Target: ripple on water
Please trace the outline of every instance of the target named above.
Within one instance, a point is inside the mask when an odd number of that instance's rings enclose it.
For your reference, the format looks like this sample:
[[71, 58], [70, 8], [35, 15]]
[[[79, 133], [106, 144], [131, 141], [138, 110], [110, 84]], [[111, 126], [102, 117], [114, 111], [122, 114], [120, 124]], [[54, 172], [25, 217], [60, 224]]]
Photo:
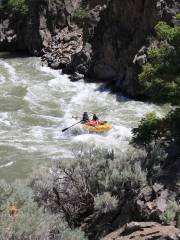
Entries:
[[[121, 96], [112, 95], [100, 85], [93, 83], [91, 84], [80, 81], [75, 83], [70, 81], [67, 75], [62, 75], [61, 71], [53, 70], [41, 65], [39, 59], [35, 58], [14, 58], [8, 59], [0, 59], [0, 90], [2, 94], [0, 96], [0, 151], [1, 155], [0, 168], [0, 176], [4, 178], [9, 175], [11, 179], [27, 176], [32, 170], [32, 167], [48, 163], [52, 160], [72, 158], [72, 149], [76, 149], [78, 145], [95, 146], [109, 148], [118, 151], [125, 151], [131, 138], [131, 128], [137, 126], [139, 121], [144, 115], [150, 111], [156, 111], [160, 116], [163, 112], [161, 108], [155, 105], [129, 100]], [[79, 125], [63, 133], [62, 129], [70, 126], [80, 120], [83, 111], [96, 112], [101, 119], [109, 121], [112, 125], [113, 129], [107, 133], [101, 135], [88, 133]]]

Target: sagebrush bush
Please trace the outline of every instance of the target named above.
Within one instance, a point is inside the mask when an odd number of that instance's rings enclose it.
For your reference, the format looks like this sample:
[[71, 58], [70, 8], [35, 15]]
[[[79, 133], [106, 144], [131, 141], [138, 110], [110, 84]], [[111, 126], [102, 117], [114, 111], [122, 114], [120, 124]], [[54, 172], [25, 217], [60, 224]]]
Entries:
[[0, 181], [0, 239], [3, 240], [54, 240], [59, 239], [66, 240], [64, 239], [73, 240], [75, 239], [80, 240], [86, 239], [82, 237], [85, 235], [79, 230], [75, 231], [69, 229], [68, 225], [63, 219], [61, 215], [57, 214], [53, 214], [46, 210], [44, 206], [40, 206], [34, 199], [34, 195], [31, 189], [18, 181], [12, 184], [8, 184], [4, 181]]
[[180, 208], [177, 204], [176, 202], [169, 201], [166, 208], [165, 212], [161, 214], [160, 218], [164, 224], [171, 224], [175, 219], [177, 213]]
[[87, 240], [87, 238], [86, 238], [84, 233], [80, 230], [78, 229], [73, 230], [67, 229], [69, 230], [64, 231], [62, 236], [61, 239], [64, 240]]
[[115, 209], [117, 209], [118, 203], [118, 199], [115, 197], [110, 194], [112, 193], [106, 192], [100, 195], [99, 193], [95, 198], [95, 209], [101, 211], [103, 213], [107, 213], [113, 211]]
[[[112, 208], [114, 208], [119, 197], [121, 190], [135, 192], [145, 184], [146, 180], [146, 173], [141, 170], [140, 155], [136, 156], [132, 154], [126, 155], [122, 154], [121, 156], [115, 157], [110, 151], [95, 148], [87, 150], [76, 151], [74, 159], [59, 162], [53, 170], [53, 176], [54, 180], [49, 184], [44, 183], [46, 180], [41, 178], [37, 178], [31, 181], [32, 188], [35, 189], [35, 199], [38, 199], [38, 202], [42, 201], [42, 204], [52, 205], [51, 209], [61, 212], [65, 217], [66, 220], [71, 227], [78, 226], [83, 219], [94, 212], [94, 209], [98, 199], [102, 196], [108, 192], [112, 194], [114, 200]], [[101, 205], [101, 212], [106, 212], [108, 207], [111, 209], [107, 202]], [[46, 197], [46, 201], [42, 200], [44, 195]], [[49, 188], [53, 181], [53, 188]], [[103, 205], [105, 209], [102, 209]]]

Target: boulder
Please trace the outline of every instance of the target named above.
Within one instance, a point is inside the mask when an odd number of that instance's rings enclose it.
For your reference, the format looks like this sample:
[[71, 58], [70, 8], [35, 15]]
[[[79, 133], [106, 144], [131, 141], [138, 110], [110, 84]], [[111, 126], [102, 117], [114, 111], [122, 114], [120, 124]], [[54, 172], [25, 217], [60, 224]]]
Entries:
[[53, 69], [55, 69], [55, 70], [60, 68], [60, 63], [55, 61], [55, 62], [50, 63], [47, 65]]
[[155, 222], [132, 222], [125, 225], [121, 228], [116, 231], [111, 233], [102, 239], [103, 240], [152, 240], [156, 240], [154, 239], [163, 240], [176, 240], [180, 239], [180, 230], [176, 228], [173, 226], [164, 226]]
[[84, 78], [84, 75], [76, 72], [70, 76], [70, 80], [73, 82], [79, 81], [80, 80]]

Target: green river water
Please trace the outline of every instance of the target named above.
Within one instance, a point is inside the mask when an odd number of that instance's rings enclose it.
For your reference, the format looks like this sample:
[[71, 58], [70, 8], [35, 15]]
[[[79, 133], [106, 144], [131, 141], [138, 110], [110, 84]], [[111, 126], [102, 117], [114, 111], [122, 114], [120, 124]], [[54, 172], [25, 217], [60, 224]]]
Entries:
[[[33, 168], [37, 168], [41, 165], [51, 164], [58, 159], [67, 159], [71, 157], [72, 151], [81, 145], [103, 147], [120, 151], [125, 150], [131, 137], [131, 128], [136, 126], [141, 118], [147, 113], [151, 111], [156, 111], [161, 116], [164, 110], [158, 106], [150, 104], [129, 100], [127, 98], [110, 94], [108, 90], [104, 90], [99, 84], [91, 83], [84, 83], [83, 80], [75, 83], [71, 82], [66, 75], [62, 75], [60, 71], [50, 69], [42, 65], [38, 58], [22, 56], [18, 56], [6, 53], [0, 55], [0, 178], [12, 181], [17, 178], [25, 178], [31, 173]], [[108, 133], [100, 135], [94, 134], [90, 134], [84, 131], [81, 126], [74, 127], [72, 130], [62, 133], [61, 129], [77, 122], [84, 111], [92, 111], [100, 114], [101, 120], [107, 120], [113, 125], [113, 129]]]

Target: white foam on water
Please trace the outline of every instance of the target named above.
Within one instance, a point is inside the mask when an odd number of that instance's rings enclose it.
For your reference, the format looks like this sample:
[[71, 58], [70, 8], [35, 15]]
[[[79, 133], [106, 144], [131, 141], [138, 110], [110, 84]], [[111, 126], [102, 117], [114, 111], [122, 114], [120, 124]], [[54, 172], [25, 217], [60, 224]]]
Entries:
[[11, 65], [8, 63], [4, 61], [0, 60], [0, 65], [2, 65], [6, 70], [7, 68], [8, 73], [10, 76], [10, 80], [15, 83], [16, 83], [16, 82], [18, 79], [15, 68]]
[[[68, 75], [62, 75], [62, 70], [54, 70], [40, 64], [39, 60], [31, 58], [25, 59], [26, 67], [22, 59], [18, 58], [18, 64], [16, 64], [16, 58], [9, 61], [0, 60], [0, 64], [7, 70], [9, 78], [13, 83], [8, 84], [5, 76], [0, 76], [0, 86], [7, 97], [11, 93], [13, 85], [16, 85], [16, 80], [26, 88], [26, 94], [23, 98], [25, 104], [23, 108], [18, 111], [10, 112], [0, 112], [0, 141], [5, 141], [6, 146], [16, 147], [17, 151], [22, 150], [33, 158], [28, 161], [35, 161], [36, 159], [44, 159], [44, 155], [51, 159], [57, 160], [60, 159], [67, 159], [72, 157], [72, 149], [76, 149], [77, 145], [86, 145], [87, 147], [96, 146], [102, 148], [116, 149], [118, 151], [125, 151], [132, 136], [131, 129], [139, 124], [139, 120], [149, 112], [154, 111], [161, 115], [161, 108], [155, 105], [136, 101], [130, 100], [122, 96], [118, 96], [111, 94], [108, 90], [104, 90], [99, 84], [93, 83], [86, 83], [82, 80], [77, 82], [70, 82]], [[96, 112], [100, 119], [108, 121], [112, 126], [112, 130], [103, 134], [95, 134], [89, 133], [79, 124], [64, 132], [62, 130], [80, 121], [84, 111], [91, 112]], [[16, 72], [16, 66], [18, 72], [22, 72], [22, 78], [18, 80]], [[7, 156], [6, 163], [10, 161]], [[28, 72], [25, 71], [28, 65]], [[21, 94], [20, 99], [23, 99]], [[18, 156], [16, 160], [18, 163]], [[18, 96], [18, 90], [16, 96]]]
[[10, 117], [8, 112], [0, 112], [0, 124], [6, 125], [7, 126], [11, 126], [11, 124]]
[[62, 72], [61, 70], [55, 70], [50, 68], [46, 66], [42, 66], [36, 65], [36, 68], [41, 71], [48, 75], [50, 74], [51, 75], [56, 78], [59, 78]]
[[3, 168], [8, 167], [14, 164], [14, 162], [10, 161], [12, 162], [10, 162], [6, 164], [0, 165], [0, 168]]
[[5, 82], [5, 77], [2, 75], [0, 75], [0, 84], [6, 83]]

